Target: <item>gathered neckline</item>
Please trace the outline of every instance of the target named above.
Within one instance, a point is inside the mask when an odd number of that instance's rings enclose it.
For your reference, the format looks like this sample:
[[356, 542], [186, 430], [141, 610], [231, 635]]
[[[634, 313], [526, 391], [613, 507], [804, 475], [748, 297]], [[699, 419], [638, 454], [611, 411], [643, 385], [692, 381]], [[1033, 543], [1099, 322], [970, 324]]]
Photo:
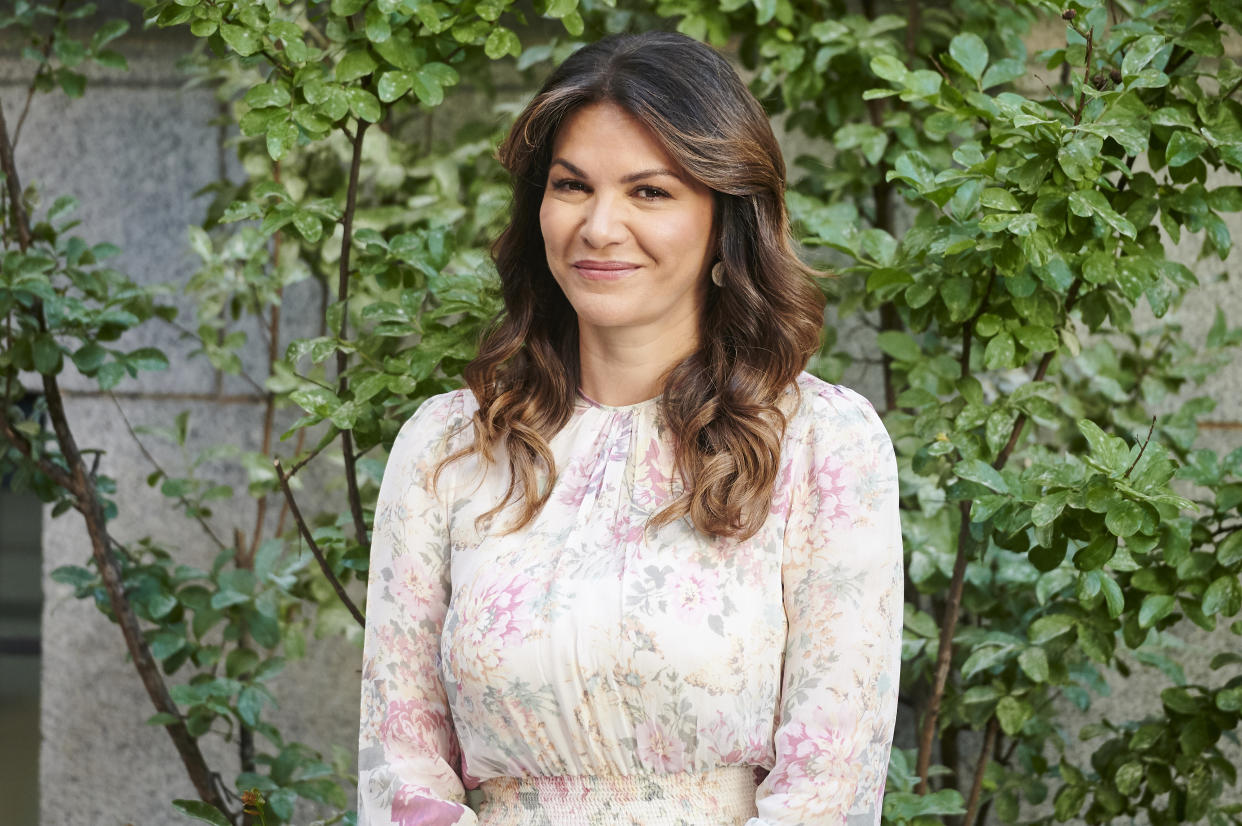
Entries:
[[627, 412], [634, 411], [648, 407], [657, 404], [662, 397], [662, 394], [649, 399], [626, 405], [609, 405], [601, 403], [589, 397], [579, 387], [578, 392], [578, 397], [590, 407], [612, 412]]

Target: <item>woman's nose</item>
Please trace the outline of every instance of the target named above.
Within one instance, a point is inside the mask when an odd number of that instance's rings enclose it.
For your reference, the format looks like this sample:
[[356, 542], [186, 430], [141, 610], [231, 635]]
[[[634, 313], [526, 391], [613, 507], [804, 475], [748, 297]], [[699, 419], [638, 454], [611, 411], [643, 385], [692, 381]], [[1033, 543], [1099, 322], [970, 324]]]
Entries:
[[592, 248], [599, 248], [624, 241], [628, 233], [624, 220], [624, 205], [619, 203], [609, 195], [596, 193], [588, 199], [581, 229], [583, 240]]

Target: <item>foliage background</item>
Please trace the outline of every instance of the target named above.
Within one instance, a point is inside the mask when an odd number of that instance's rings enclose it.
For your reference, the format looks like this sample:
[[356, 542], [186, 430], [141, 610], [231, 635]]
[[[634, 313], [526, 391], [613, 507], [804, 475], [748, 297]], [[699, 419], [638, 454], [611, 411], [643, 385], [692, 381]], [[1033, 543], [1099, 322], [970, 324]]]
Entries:
[[[1011, 478], [999, 481], [979, 466], [929, 459], [926, 446], [952, 442], [961, 456], [991, 463], [1019, 409], [1045, 425], [1038, 437], [1055, 449], [1047, 454], [1022, 446], [1018, 468], [1059, 462], [1058, 449], [1089, 454], [1075, 419], [1087, 416], [1134, 444], [1144, 444], [1148, 413], [1165, 413], [1149, 447], [1152, 457], [1165, 445], [1212, 500], [1206, 514], [1233, 515], [1206, 524], [1211, 533], [1237, 516], [1237, 465], [1219, 479], [1207, 457], [1187, 456], [1199, 413], [1216, 420], [1201, 441], [1224, 455], [1236, 445], [1237, 373], [1224, 372], [1206, 390], [1186, 385], [1230, 363], [1220, 346], [1235, 338], [1224, 321], [1209, 333], [1217, 304], [1237, 307], [1225, 281], [1211, 286], [1237, 257], [1196, 260], [1203, 237], [1225, 253], [1229, 228], [1236, 230], [1237, 141], [1208, 143], [1221, 109], [1237, 118], [1236, 104], [1166, 115], [1124, 143], [1046, 125], [1047, 110], [999, 109], [963, 117], [964, 98], [944, 92], [941, 79], [968, 93], [985, 66], [1035, 100], [1049, 99], [1044, 83], [1110, 134], [1152, 116], [1129, 111], [1129, 120], [1109, 119], [1111, 77], [1093, 110], [1078, 102], [1083, 39], [1061, 23], [1054, 5], [632, 4], [524, 8], [527, 25], [511, 20], [525, 51], [518, 62], [489, 60], [513, 44], [492, 38], [493, 26], [464, 34], [465, 49], [446, 48], [464, 84], [450, 85], [448, 103], [427, 110], [410, 95], [435, 103], [439, 84], [453, 75], [435, 68], [367, 134], [360, 157], [351, 329], [342, 346], [327, 335], [342, 315], [333, 311], [341, 244], [332, 239], [331, 224], [347, 206], [350, 139], [330, 124], [357, 134], [349, 114], [332, 115], [332, 94], [299, 77], [297, 101], [329, 111], [294, 110], [296, 129], [249, 111], [286, 108], [279, 88], [252, 90], [271, 71], [245, 33], [262, 25], [244, 13], [259, 4], [157, 4], [152, 13], [166, 14], [170, 31], [136, 34], [140, 19], [128, 6], [68, 22], [61, 44], [78, 36], [87, 46], [111, 15], [136, 24], [114, 45], [132, 58], [129, 72], [61, 46], [46, 58], [50, 94], [37, 94], [16, 156], [23, 184], [37, 184], [41, 200], [29, 199], [36, 216], [65, 192], [79, 197], [81, 226], [63, 228], [92, 242], [118, 242], [124, 256], [113, 261], [141, 284], [177, 286], [155, 297], [178, 308], [172, 320], [137, 324], [122, 340], [136, 369], [162, 366], [155, 346], [173, 369], [130, 376], [79, 355], [82, 342], [61, 338], [67, 349], [57, 364], [34, 361], [39, 331], [23, 332], [31, 361], [22, 380], [42, 385], [30, 370], [63, 368], [67, 412], [84, 446], [107, 450], [100, 461], [102, 498], [118, 503], [111, 531], [125, 558], [148, 638], [178, 684], [201, 664], [200, 689], [183, 688], [174, 696], [197, 732], [207, 762], [233, 791], [240, 763], [256, 762], [239, 787], [265, 786], [271, 815], [281, 816], [296, 800], [318, 801], [322, 814], [345, 807], [355, 718], [357, 628], [281, 516], [281, 498], [266, 453], [292, 457], [313, 448], [326, 429], [320, 418], [352, 429], [358, 450], [388, 440], [414, 401], [446, 384], [468, 354], [476, 320], [491, 307], [480, 247], [494, 232], [504, 193], [495, 165], [487, 161], [507, 112], [574, 32], [677, 24], [729, 47], [754, 73], [756, 86], [784, 126], [790, 163], [800, 183], [791, 199], [802, 235], [836, 252], [843, 275], [830, 289], [846, 318], [830, 323], [828, 346], [816, 370], [866, 390], [881, 408], [903, 408], [914, 412], [933, 404], [910, 387], [933, 392], [947, 405], [978, 392], [954, 385], [956, 339], [967, 320], [989, 340], [1011, 319], [1009, 345], [979, 344], [973, 361], [992, 408], [946, 426], [896, 409], [887, 418], [907, 460], [907, 541], [912, 553], [909, 688], [902, 745], [915, 745], [957, 533], [943, 494], [983, 502], [1003, 485], [1027, 514], [1046, 492]], [[1182, 622], [1175, 630], [1195, 647], [1181, 651], [1171, 632], [1092, 677], [1086, 652], [1108, 610], [1099, 574], [1045, 578], [1043, 605], [1022, 548], [993, 555], [967, 577], [966, 613], [945, 712], [962, 767], [930, 809], [960, 810], [968, 798], [979, 741], [990, 728], [1012, 772], [993, 767], [980, 800], [995, 818], [1022, 804], [1023, 820], [1048, 813], [1054, 793], [1099, 817], [1137, 800], [1162, 764], [1186, 788], [1197, 782], [1195, 800], [1237, 802], [1238, 789], [1222, 782], [1219, 767], [1191, 765], [1206, 744], [1177, 742], [1177, 732], [1224, 724], [1231, 700], [1218, 700], [1237, 667], [1208, 668], [1211, 652], [1229, 646], [1229, 631], [1206, 639]], [[1207, 285], [1192, 291], [1178, 316], [1184, 330], [1146, 343], [1134, 355], [1124, 336], [1113, 336], [1115, 356], [1096, 348], [1064, 370], [1051, 365], [1062, 392], [993, 405], [1035, 369], [1050, 320], [1021, 324], [1045, 311], [1004, 299], [995, 320], [971, 316], [1000, 254], [984, 248], [948, 264], [918, 246], [941, 227], [1005, 241], [1028, 256], [1035, 223], [1013, 229], [1011, 215], [1040, 211], [1031, 205], [1039, 187], [1005, 179], [1007, 163], [987, 180], [937, 182], [929, 176], [950, 166], [945, 135], [962, 140], [977, 124], [989, 125], [994, 146], [1056, 147], [1043, 174], [1053, 188], [1094, 190], [1105, 154], [1138, 170], [1163, 167], [1175, 132], [1183, 155], [1152, 200], [1181, 198], [1181, 208], [1165, 210], [1173, 224], [1188, 224], [1181, 245], [1167, 244]], [[117, 642], [88, 599], [101, 593], [86, 560], [80, 520], [74, 513], [47, 522], [48, 572], [62, 563], [80, 567], [55, 574], [45, 620], [43, 810], [46, 821], [166, 822], [170, 797], [193, 797], [162, 731], [140, 725], [152, 713]], [[363, 567], [337, 440], [300, 474], [298, 497], [337, 574], [347, 581]], [[1159, 258], [1159, 241], [1139, 233], [1154, 218], [1108, 183], [1100, 185], [1127, 216], [1135, 208], [1132, 232], [1105, 212], [1101, 222], [1059, 216], [1068, 234], [1049, 237], [1072, 275], [1092, 250]], [[1233, 85], [1232, 59], [1215, 54], [1215, 39], [1201, 24], [1217, 13], [1226, 36], [1219, 51], [1237, 55], [1237, 23], [1219, 3], [1169, 3], [1160, 36], [1197, 55], [1182, 72], [1199, 71]], [[313, 5], [313, 17], [356, 15], [353, 33], [321, 23], [325, 40], [372, 41], [371, 64], [355, 56], [332, 72], [348, 88], [394, 96], [407, 78], [389, 78], [382, 25], [357, 2]], [[1131, 572], [1113, 568], [1126, 590], [1125, 609], [1137, 622], [1149, 594], [1148, 624], [1156, 611], [1202, 605], [1206, 586], [1231, 575], [1236, 589], [1238, 564], [1196, 557], [1180, 575], [1178, 587], [1135, 585]], [[1190, 87], [1167, 91], [1145, 65], [1124, 65], [1143, 27], [1109, 25], [1147, 8], [1142, 4], [1074, 5], [1086, 22], [1110, 30], [1116, 47], [1107, 55], [1151, 112]], [[1106, 738], [1078, 743], [1083, 724], [1165, 714], [1172, 736], [1129, 759], [1123, 747], [1092, 768], [1089, 757]], [[187, 36], [179, 15], [224, 11], [228, 32], [220, 60], [188, 59], [181, 68], [197, 78], [189, 90], [169, 71], [170, 54], [202, 50], [202, 40]], [[7, 59], [3, 102], [11, 133], [40, 51]], [[1110, 270], [1099, 281], [1117, 304], [1157, 304], [1174, 296], [1158, 287], [1155, 297], [1122, 285], [1133, 276]], [[893, 820], [919, 810], [914, 796], [902, 797], [915, 755], [899, 758], [891, 785]], [[944, 308], [927, 334], [906, 277], [929, 284]], [[1080, 596], [1091, 621], [1028, 634], [1033, 619], [1068, 615]], [[373, 448], [357, 462], [362, 503], [378, 481], [382, 451]], [[1204, 706], [1194, 691], [1168, 695], [1163, 709], [1160, 691], [1180, 681], [1212, 687]], [[1039, 281], [1058, 307], [1067, 300], [1073, 279]], [[372, 98], [343, 90], [346, 112], [367, 118]], [[1212, 204], [1186, 200], [1200, 176], [1210, 189], [1227, 188]], [[1069, 73], [1044, 67], [1055, 55], [1033, 56], [1069, 43]], [[1095, 699], [1089, 712], [1075, 708], [1086, 696], [1111, 683], [1123, 702]], [[238, 737], [243, 725], [262, 721], [280, 732], [279, 745], [270, 736]], [[352, 390], [339, 394], [336, 353], [346, 349]], [[979, 65], [974, 40], [954, 40], [964, 30], [985, 39], [992, 59]], [[1076, 509], [1091, 530], [1116, 529], [1089, 507]], [[305, 440], [276, 438], [305, 410]], [[241, 548], [242, 565], [226, 559], [213, 571], [217, 546]], [[464, 5], [458, 13], [493, 17], [504, 6]], [[193, 629], [193, 617], [218, 613], [216, 631]], [[884, 87], [901, 90], [902, 103], [862, 92]], [[1130, 465], [1130, 457], [1112, 457], [1114, 482]], [[220, 218], [265, 218], [260, 230]], [[1109, 442], [1090, 448], [1107, 470]], [[1125, 312], [1109, 305], [1108, 327], [1124, 322]], [[1064, 741], [1067, 768], [1057, 769], [1057, 735]], [[413, 322], [422, 326], [421, 345], [405, 338]], [[1186, 404], [1203, 393], [1220, 401], [1214, 413], [1209, 403]], [[1125, 238], [1147, 239], [1148, 249], [1124, 248]], [[279, 306], [277, 347], [266, 344]], [[211, 636], [233, 621], [234, 641]], [[1174, 56], [1148, 48], [1154, 66]], [[159, 548], [174, 554], [175, 564], [160, 564]], [[83, 70], [92, 80], [77, 103]], [[197, 36], [210, 36], [210, 22], [198, 22]]]

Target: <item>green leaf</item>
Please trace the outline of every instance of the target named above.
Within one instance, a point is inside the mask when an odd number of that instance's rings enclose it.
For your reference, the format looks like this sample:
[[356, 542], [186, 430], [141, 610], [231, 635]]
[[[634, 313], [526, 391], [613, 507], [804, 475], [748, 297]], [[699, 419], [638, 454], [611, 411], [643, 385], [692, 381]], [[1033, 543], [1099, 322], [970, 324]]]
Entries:
[[1109, 531], [1118, 537], [1123, 538], [1131, 536], [1140, 529], [1143, 519], [1143, 509], [1135, 503], [1124, 499], [1105, 515], [1105, 524]]
[[1204, 614], [1211, 616], [1219, 613], [1225, 616], [1234, 616], [1242, 606], [1242, 590], [1236, 574], [1224, 574], [1215, 579], [1208, 587], [1203, 594], [1201, 608]]
[[274, 83], [264, 83], [249, 89], [242, 101], [252, 108], [283, 107], [288, 105], [291, 100], [290, 94], [282, 85]]
[[1110, 617], [1115, 619], [1120, 616], [1124, 608], [1124, 597], [1119, 586], [1113, 578], [1105, 573], [1101, 572], [1100, 580], [1101, 588]]
[[1032, 622], [1028, 630], [1028, 638], [1032, 644], [1039, 645], [1064, 634], [1073, 629], [1075, 622], [1074, 618], [1066, 614], [1050, 614], [1038, 618]]
[[392, 33], [388, 14], [379, 8], [377, 3], [367, 8], [365, 18], [365, 31], [367, 39], [374, 43], [382, 43], [390, 39]]
[[958, 462], [953, 469], [959, 477], [979, 483], [998, 493], [1004, 494], [1009, 492], [1009, 487], [1000, 473], [988, 463], [978, 459], [972, 459]]
[[1136, 237], [1136, 230], [1132, 223], [1115, 211], [1105, 198], [1103, 194], [1096, 190], [1080, 190], [1071, 193], [1069, 197], [1070, 210], [1076, 215], [1083, 217], [1097, 216], [1101, 218], [1116, 231], [1125, 236], [1132, 239]]
[[246, 26], [226, 23], [221, 23], [219, 30], [220, 34], [224, 41], [239, 54], [243, 56], [249, 56], [254, 54], [262, 48], [262, 38], [255, 32]]
[[894, 56], [887, 54], [881, 54], [871, 58], [870, 67], [873, 73], [882, 78], [897, 83], [903, 83], [909, 73], [904, 64]]
[[[378, 64], [367, 49], [359, 48], [347, 52], [337, 65], [335, 71], [337, 82], [346, 83], [371, 74], [376, 69]], [[352, 89], [348, 91], [362, 91], [357, 89]]]
[[987, 65], [989, 55], [986, 44], [978, 35], [968, 32], [964, 32], [955, 36], [950, 42], [949, 49], [950, 54], [960, 67], [974, 80], [979, 81]]
[[997, 703], [996, 714], [1002, 729], [1008, 736], [1015, 736], [1019, 734], [1025, 723], [1032, 715], [1032, 709], [1029, 703], [1011, 696], [1006, 696]]
[[412, 88], [413, 80], [413, 74], [403, 71], [387, 71], [380, 77], [377, 87], [378, 96], [380, 101], [387, 103], [397, 100]]
[[412, 89], [421, 102], [429, 106], [437, 106], [444, 100], [443, 90], [435, 73], [427, 71], [426, 67], [422, 67], [411, 79]]
[[1050, 677], [1050, 670], [1046, 652], [1041, 647], [1031, 647], [1022, 651], [1018, 659], [1019, 665], [1024, 673], [1033, 681], [1037, 683], [1047, 682]]
[[1008, 331], [1003, 331], [989, 340], [985, 349], [984, 360], [985, 366], [989, 369], [1005, 369], [1013, 366], [1016, 349], [1013, 336]]
[[507, 55], [518, 57], [521, 53], [521, 44], [517, 35], [507, 27], [497, 26], [489, 34], [484, 45], [484, 51], [487, 57], [493, 60], [499, 59]]
[[263, 690], [252, 686], [246, 686], [240, 693], [238, 701], [238, 715], [248, 726], [256, 726], [259, 722], [259, 718], [264, 702]]
[[127, 364], [136, 370], [145, 371], [159, 371], [167, 369], [169, 365], [168, 359], [164, 353], [156, 348], [149, 347], [138, 349], [127, 354], [124, 359]]
[[1021, 206], [1015, 197], [1007, 190], [995, 187], [990, 187], [983, 190], [980, 200], [983, 206], [1008, 212], [1016, 212], [1021, 210]]
[[900, 331], [883, 331], [877, 337], [877, 343], [881, 350], [899, 361], [916, 362], [922, 357], [922, 352], [916, 340], [910, 334]]
[[1065, 785], [1057, 793], [1054, 800], [1054, 814], [1057, 820], [1063, 822], [1070, 820], [1078, 815], [1086, 798], [1088, 787], [1084, 785]]
[[45, 375], [53, 375], [60, 371], [62, 363], [62, 352], [54, 337], [49, 333], [44, 332], [39, 334], [32, 343], [32, 350], [34, 369], [38, 372]]
[[1136, 75], [1143, 70], [1166, 45], [1167, 41], [1161, 35], [1150, 34], [1139, 37], [1127, 48], [1122, 63], [1122, 74], [1127, 77]]
[[108, 43], [125, 34], [129, 29], [130, 25], [127, 21], [120, 19], [107, 20], [92, 36], [90, 49], [96, 52]]
[[346, 94], [350, 110], [358, 119], [373, 123], [378, 122], [382, 116], [382, 107], [375, 95], [365, 89], [359, 88], [348, 88]]
[[1219, 563], [1224, 566], [1232, 566], [1242, 559], [1242, 530], [1237, 530], [1230, 534], [1217, 546], [1216, 557]]
[[231, 821], [215, 807], [201, 800], [183, 799], [175, 799], [171, 803], [176, 810], [192, 818], [218, 826], [232, 826]]
[[558, 19], [562, 18], [576, 10], [578, 6], [578, 0], [549, 0], [544, 16], [551, 18]]
[[1157, 594], [1148, 594], [1143, 600], [1141, 605], [1138, 619], [1140, 628], [1149, 628], [1172, 613], [1176, 605], [1176, 599], [1173, 595]]
[[1200, 157], [1208, 147], [1207, 142], [1201, 137], [1191, 132], [1185, 131], [1176, 131], [1170, 139], [1166, 149], [1166, 163], [1170, 168], [1182, 166]]

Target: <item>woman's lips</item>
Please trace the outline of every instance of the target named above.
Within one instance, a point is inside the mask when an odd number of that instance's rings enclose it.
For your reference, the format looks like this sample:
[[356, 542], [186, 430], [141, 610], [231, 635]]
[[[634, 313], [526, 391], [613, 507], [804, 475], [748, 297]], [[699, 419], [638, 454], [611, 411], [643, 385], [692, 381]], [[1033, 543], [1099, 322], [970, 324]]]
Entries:
[[627, 262], [607, 261], [581, 260], [574, 263], [573, 266], [584, 279], [595, 281], [610, 281], [623, 279], [631, 275], [639, 269], [638, 265]]

